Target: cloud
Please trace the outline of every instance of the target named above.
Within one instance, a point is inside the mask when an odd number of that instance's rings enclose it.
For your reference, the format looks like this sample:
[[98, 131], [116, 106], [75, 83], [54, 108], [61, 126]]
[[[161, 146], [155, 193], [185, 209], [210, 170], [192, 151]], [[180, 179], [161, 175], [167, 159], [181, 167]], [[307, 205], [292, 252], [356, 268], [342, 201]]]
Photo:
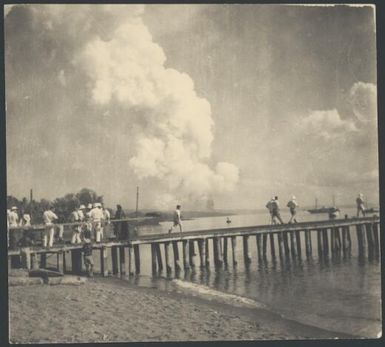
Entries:
[[306, 168], [305, 180], [309, 183], [324, 186], [340, 187], [344, 185], [361, 183], [365, 184], [378, 181], [377, 134], [376, 119], [376, 86], [372, 84], [357, 82], [350, 89], [347, 108], [351, 110], [347, 117], [342, 118], [337, 109], [316, 111], [311, 112], [300, 120], [299, 126], [300, 132], [297, 136], [297, 145], [302, 147], [299, 155], [308, 159], [312, 164], [304, 164]]
[[357, 132], [354, 122], [350, 120], [342, 120], [337, 110], [333, 109], [334, 110], [317, 111], [313, 111], [306, 117], [302, 120], [301, 125], [304, 132], [308, 135], [324, 138], [322, 139], [326, 140], [332, 140], [352, 133]]
[[351, 88], [349, 94], [352, 111], [356, 118], [361, 122], [365, 122], [376, 121], [377, 115], [377, 89], [374, 84], [361, 82], [356, 82]]
[[[22, 79], [26, 94], [29, 90], [38, 104], [35, 116], [37, 123], [44, 123], [46, 129], [57, 130], [37, 137], [36, 148], [46, 148], [53, 160], [62, 163], [68, 162], [67, 169], [72, 168], [85, 181], [93, 180], [98, 183], [109, 181], [110, 167], [120, 181], [124, 172], [132, 173], [139, 179], [151, 179], [159, 183], [165, 192], [193, 197], [234, 190], [238, 181], [238, 168], [228, 162], [213, 163], [211, 159], [214, 123], [209, 102], [198, 95], [191, 77], [187, 74], [165, 66], [167, 58], [161, 46], [154, 42], [151, 33], [142, 20], [144, 6], [123, 5], [27, 5], [19, 8], [7, 17], [6, 31], [8, 40], [6, 65], [9, 90], [7, 100], [13, 103], [15, 117], [22, 117], [15, 110], [21, 106], [17, 103], [19, 91], [18, 78]], [[97, 160], [106, 164], [99, 170], [92, 170]], [[10, 121], [9, 132], [18, 127], [16, 119]], [[83, 155], [74, 156], [66, 149], [70, 148]], [[33, 127], [33, 123], [23, 120], [25, 128]], [[26, 31], [34, 40], [25, 40]]]

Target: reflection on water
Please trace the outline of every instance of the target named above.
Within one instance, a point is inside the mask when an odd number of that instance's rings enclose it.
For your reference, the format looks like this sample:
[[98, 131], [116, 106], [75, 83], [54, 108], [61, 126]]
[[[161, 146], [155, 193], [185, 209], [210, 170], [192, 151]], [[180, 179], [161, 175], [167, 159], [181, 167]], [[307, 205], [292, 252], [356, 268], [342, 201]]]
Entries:
[[[249, 250], [253, 260], [250, 266], [245, 266], [243, 259], [243, 248], [239, 240], [236, 257], [238, 265], [233, 267], [229, 257], [229, 265], [216, 270], [213, 266], [212, 252], [213, 246], [211, 239], [209, 243], [210, 251], [210, 268], [200, 270], [199, 265], [199, 257], [195, 257], [195, 267], [188, 271], [169, 274], [168, 279], [177, 278], [221, 291], [247, 297], [267, 305], [272, 310], [292, 319], [326, 329], [374, 338], [381, 329], [381, 310], [380, 306], [381, 288], [380, 265], [378, 261], [369, 261], [365, 259], [358, 259], [355, 230], [351, 230], [352, 246], [352, 257], [344, 257], [340, 254], [333, 254], [318, 260], [317, 251], [317, 235], [312, 231], [312, 243], [313, 255], [309, 258], [304, 255], [305, 245], [303, 236], [301, 240], [302, 259], [287, 257], [280, 258], [276, 248], [276, 258], [271, 259], [269, 239], [267, 257], [258, 261], [255, 237], [249, 237]], [[173, 286], [168, 285], [168, 281], [164, 281], [165, 273], [161, 273], [159, 279], [150, 279], [151, 267], [149, 247], [141, 245], [142, 275], [139, 280], [135, 278], [137, 284], [154, 286], [161, 289], [176, 290]], [[183, 222], [185, 231], [212, 228], [225, 227], [225, 217], [212, 217]], [[232, 216], [232, 226], [266, 224], [269, 217], [265, 214], [243, 216]], [[322, 219], [323, 215], [308, 215], [302, 212], [300, 220]], [[164, 223], [155, 230], [146, 230], [141, 232], [152, 232], [167, 231], [168, 224]], [[354, 211], [342, 211], [343, 214], [348, 213], [353, 216]]]

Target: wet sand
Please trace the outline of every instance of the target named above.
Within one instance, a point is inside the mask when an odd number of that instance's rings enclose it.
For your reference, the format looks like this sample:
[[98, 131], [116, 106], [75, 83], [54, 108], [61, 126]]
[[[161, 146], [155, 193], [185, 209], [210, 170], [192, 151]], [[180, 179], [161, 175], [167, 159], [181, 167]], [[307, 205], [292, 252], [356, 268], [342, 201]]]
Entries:
[[99, 278], [90, 280], [81, 286], [63, 285], [41, 285], [9, 287], [10, 331], [10, 342], [15, 343], [118, 342], [143, 341], [196, 341], [219, 340], [270, 340], [320, 338], [332, 338], [329, 333], [285, 322], [265, 314], [211, 302], [207, 302], [181, 294], [161, 291], [150, 288], [140, 288], [124, 283], [118, 279], [105, 279]]

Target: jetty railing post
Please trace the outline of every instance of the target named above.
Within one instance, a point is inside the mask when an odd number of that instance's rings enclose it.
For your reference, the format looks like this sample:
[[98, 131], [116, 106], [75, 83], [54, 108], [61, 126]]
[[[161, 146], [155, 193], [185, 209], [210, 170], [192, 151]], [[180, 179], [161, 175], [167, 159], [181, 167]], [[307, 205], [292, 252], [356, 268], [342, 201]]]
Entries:
[[222, 238], [220, 237], [218, 237], [218, 265], [221, 266], [223, 265], [223, 255]]
[[294, 231], [289, 231], [290, 243], [291, 255], [294, 260], [296, 257], [296, 248], [294, 240]]
[[278, 247], [279, 255], [281, 262], [283, 259], [283, 236], [282, 232], [278, 232]]
[[338, 252], [340, 253], [342, 245], [341, 240], [341, 234], [340, 229], [338, 226], [336, 229], [336, 236], [335, 234], [336, 240], [336, 247]]
[[119, 261], [120, 269], [120, 273], [123, 277], [126, 273], [126, 269], [125, 252], [125, 246], [120, 246], [119, 249], [119, 257], [120, 263]]
[[257, 251], [258, 261], [261, 262], [262, 260], [262, 244], [261, 240], [262, 236], [261, 234], [257, 234], [256, 237]]
[[330, 247], [332, 255], [333, 257], [335, 254], [336, 249], [335, 244], [335, 228], [330, 228]]
[[379, 234], [378, 223], [374, 222], [372, 227], [373, 231], [374, 247], [374, 254], [376, 258], [379, 258], [380, 250]]
[[140, 274], [140, 251], [138, 243], [133, 246], [135, 261], [135, 272], [136, 274]]
[[267, 233], [264, 233], [262, 236], [262, 256], [263, 260], [266, 260], [267, 258], [267, 235], [268, 237]]
[[119, 273], [118, 260], [118, 255], [117, 246], [112, 246], [111, 249], [111, 256], [112, 270], [112, 274], [117, 274]]
[[199, 257], [200, 263], [200, 267], [201, 269], [205, 268], [205, 254], [204, 239], [200, 239], [197, 241], [198, 247]]
[[134, 274], [134, 255], [133, 246], [130, 244], [128, 248], [128, 266], [129, 276], [135, 275]]
[[326, 228], [322, 230], [323, 240], [323, 253], [325, 256], [325, 257], [329, 255], [329, 250], [328, 233]]
[[165, 257], [166, 271], [167, 275], [170, 275], [172, 271], [172, 268], [170, 264], [170, 259], [169, 250], [170, 242], [165, 242], [164, 245]]
[[189, 262], [191, 267], [194, 268], [195, 266], [194, 256], [196, 255], [195, 252], [194, 240], [189, 240]]
[[226, 267], [228, 264], [228, 239], [227, 237], [223, 237], [223, 261]]
[[373, 259], [374, 247], [374, 243], [372, 229], [372, 223], [366, 223], [365, 227], [366, 231], [367, 242], [368, 252], [368, 256], [371, 261]]
[[174, 256], [174, 268], [176, 273], [177, 273], [181, 270], [179, 254], [178, 243], [177, 241], [172, 241], [173, 252]]
[[220, 266], [219, 261], [219, 244], [218, 239], [217, 237], [213, 237], [213, 248], [214, 264], [216, 268]]
[[310, 242], [309, 238], [311, 231], [309, 230], [305, 230], [304, 234], [305, 240], [305, 249], [306, 257], [309, 258], [310, 256]]
[[322, 235], [322, 231], [319, 229], [317, 229], [317, 243], [318, 253], [318, 257], [320, 260], [323, 256], [323, 250]]
[[297, 255], [300, 260], [301, 257], [301, 239], [300, 232], [298, 229], [296, 232], [295, 230], [296, 245]]
[[155, 250], [157, 262], [158, 268], [158, 272], [162, 272], [163, 270], [163, 264], [161, 252], [160, 243], [155, 243]]
[[204, 239], [205, 256], [205, 266], [208, 268], [210, 265], [210, 252], [209, 243], [209, 239]]
[[101, 247], [100, 250], [100, 261], [101, 273], [104, 277], [108, 276], [108, 259], [107, 248], [105, 247]]
[[350, 228], [348, 225], [346, 228], [347, 239], [348, 245], [347, 249], [348, 251], [348, 255], [351, 256], [352, 243], [351, 240]]
[[276, 257], [275, 252], [274, 237], [274, 233], [270, 233], [269, 236], [270, 241], [270, 245], [271, 257], [274, 262]]
[[248, 235], [244, 235], [243, 238], [243, 244], [244, 260], [245, 266], [248, 267], [250, 265], [251, 261], [251, 257], [249, 252], [248, 241], [249, 236]]
[[183, 240], [182, 242], [183, 264], [184, 270], [189, 270], [190, 268], [189, 262], [188, 260], [189, 242], [187, 240]]
[[347, 252], [347, 232], [346, 227], [342, 227], [342, 248], [343, 256], [345, 259]]
[[56, 255], [56, 265], [57, 265], [56, 267], [58, 272], [60, 272], [60, 252], [57, 252]]
[[155, 243], [151, 243], [151, 262], [152, 268], [151, 266], [152, 271], [152, 275], [155, 276], [156, 274], [157, 267], [156, 262], [156, 254]]
[[362, 229], [362, 225], [358, 224], [356, 226], [356, 232], [358, 244], [358, 255], [361, 259], [365, 257], [365, 247], [364, 234]]
[[236, 255], [236, 251], [237, 243], [236, 236], [231, 236], [231, 240], [232, 256], [232, 260], [233, 266], [236, 266], [237, 264]]
[[282, 233], [284, 245], [285, 257], [286, 259], [290, 259], [290, 252], [288, 238], [288, 233], [287, 231], [283, 231]]
[[[32, 253], [31, 256], [31, 263], [32, 269], [38, 269], [39, 267], [38, 257], [37, 253]], [[62, 253], [65, 255], [65, 252]], [[64, 265], [64, 260], [63, 263]], [[64, 257], [63, 259], [65, 259]]]

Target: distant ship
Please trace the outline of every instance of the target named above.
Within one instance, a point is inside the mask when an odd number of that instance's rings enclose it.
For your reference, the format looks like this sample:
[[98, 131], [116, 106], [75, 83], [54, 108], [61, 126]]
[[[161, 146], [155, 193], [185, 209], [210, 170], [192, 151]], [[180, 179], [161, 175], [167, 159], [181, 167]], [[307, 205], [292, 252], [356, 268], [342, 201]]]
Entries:
[[335, 199], [333, 195], [333, 207], [327, 207], [323, 206], [319, 208], [318, 207], [318, 200], [316, 197], [315, 202], [315, 208], [313, 209], [309, 209], [306, 211], [312, 214], [329, 213], [334, 212], [338, 209], [335, 206]]

